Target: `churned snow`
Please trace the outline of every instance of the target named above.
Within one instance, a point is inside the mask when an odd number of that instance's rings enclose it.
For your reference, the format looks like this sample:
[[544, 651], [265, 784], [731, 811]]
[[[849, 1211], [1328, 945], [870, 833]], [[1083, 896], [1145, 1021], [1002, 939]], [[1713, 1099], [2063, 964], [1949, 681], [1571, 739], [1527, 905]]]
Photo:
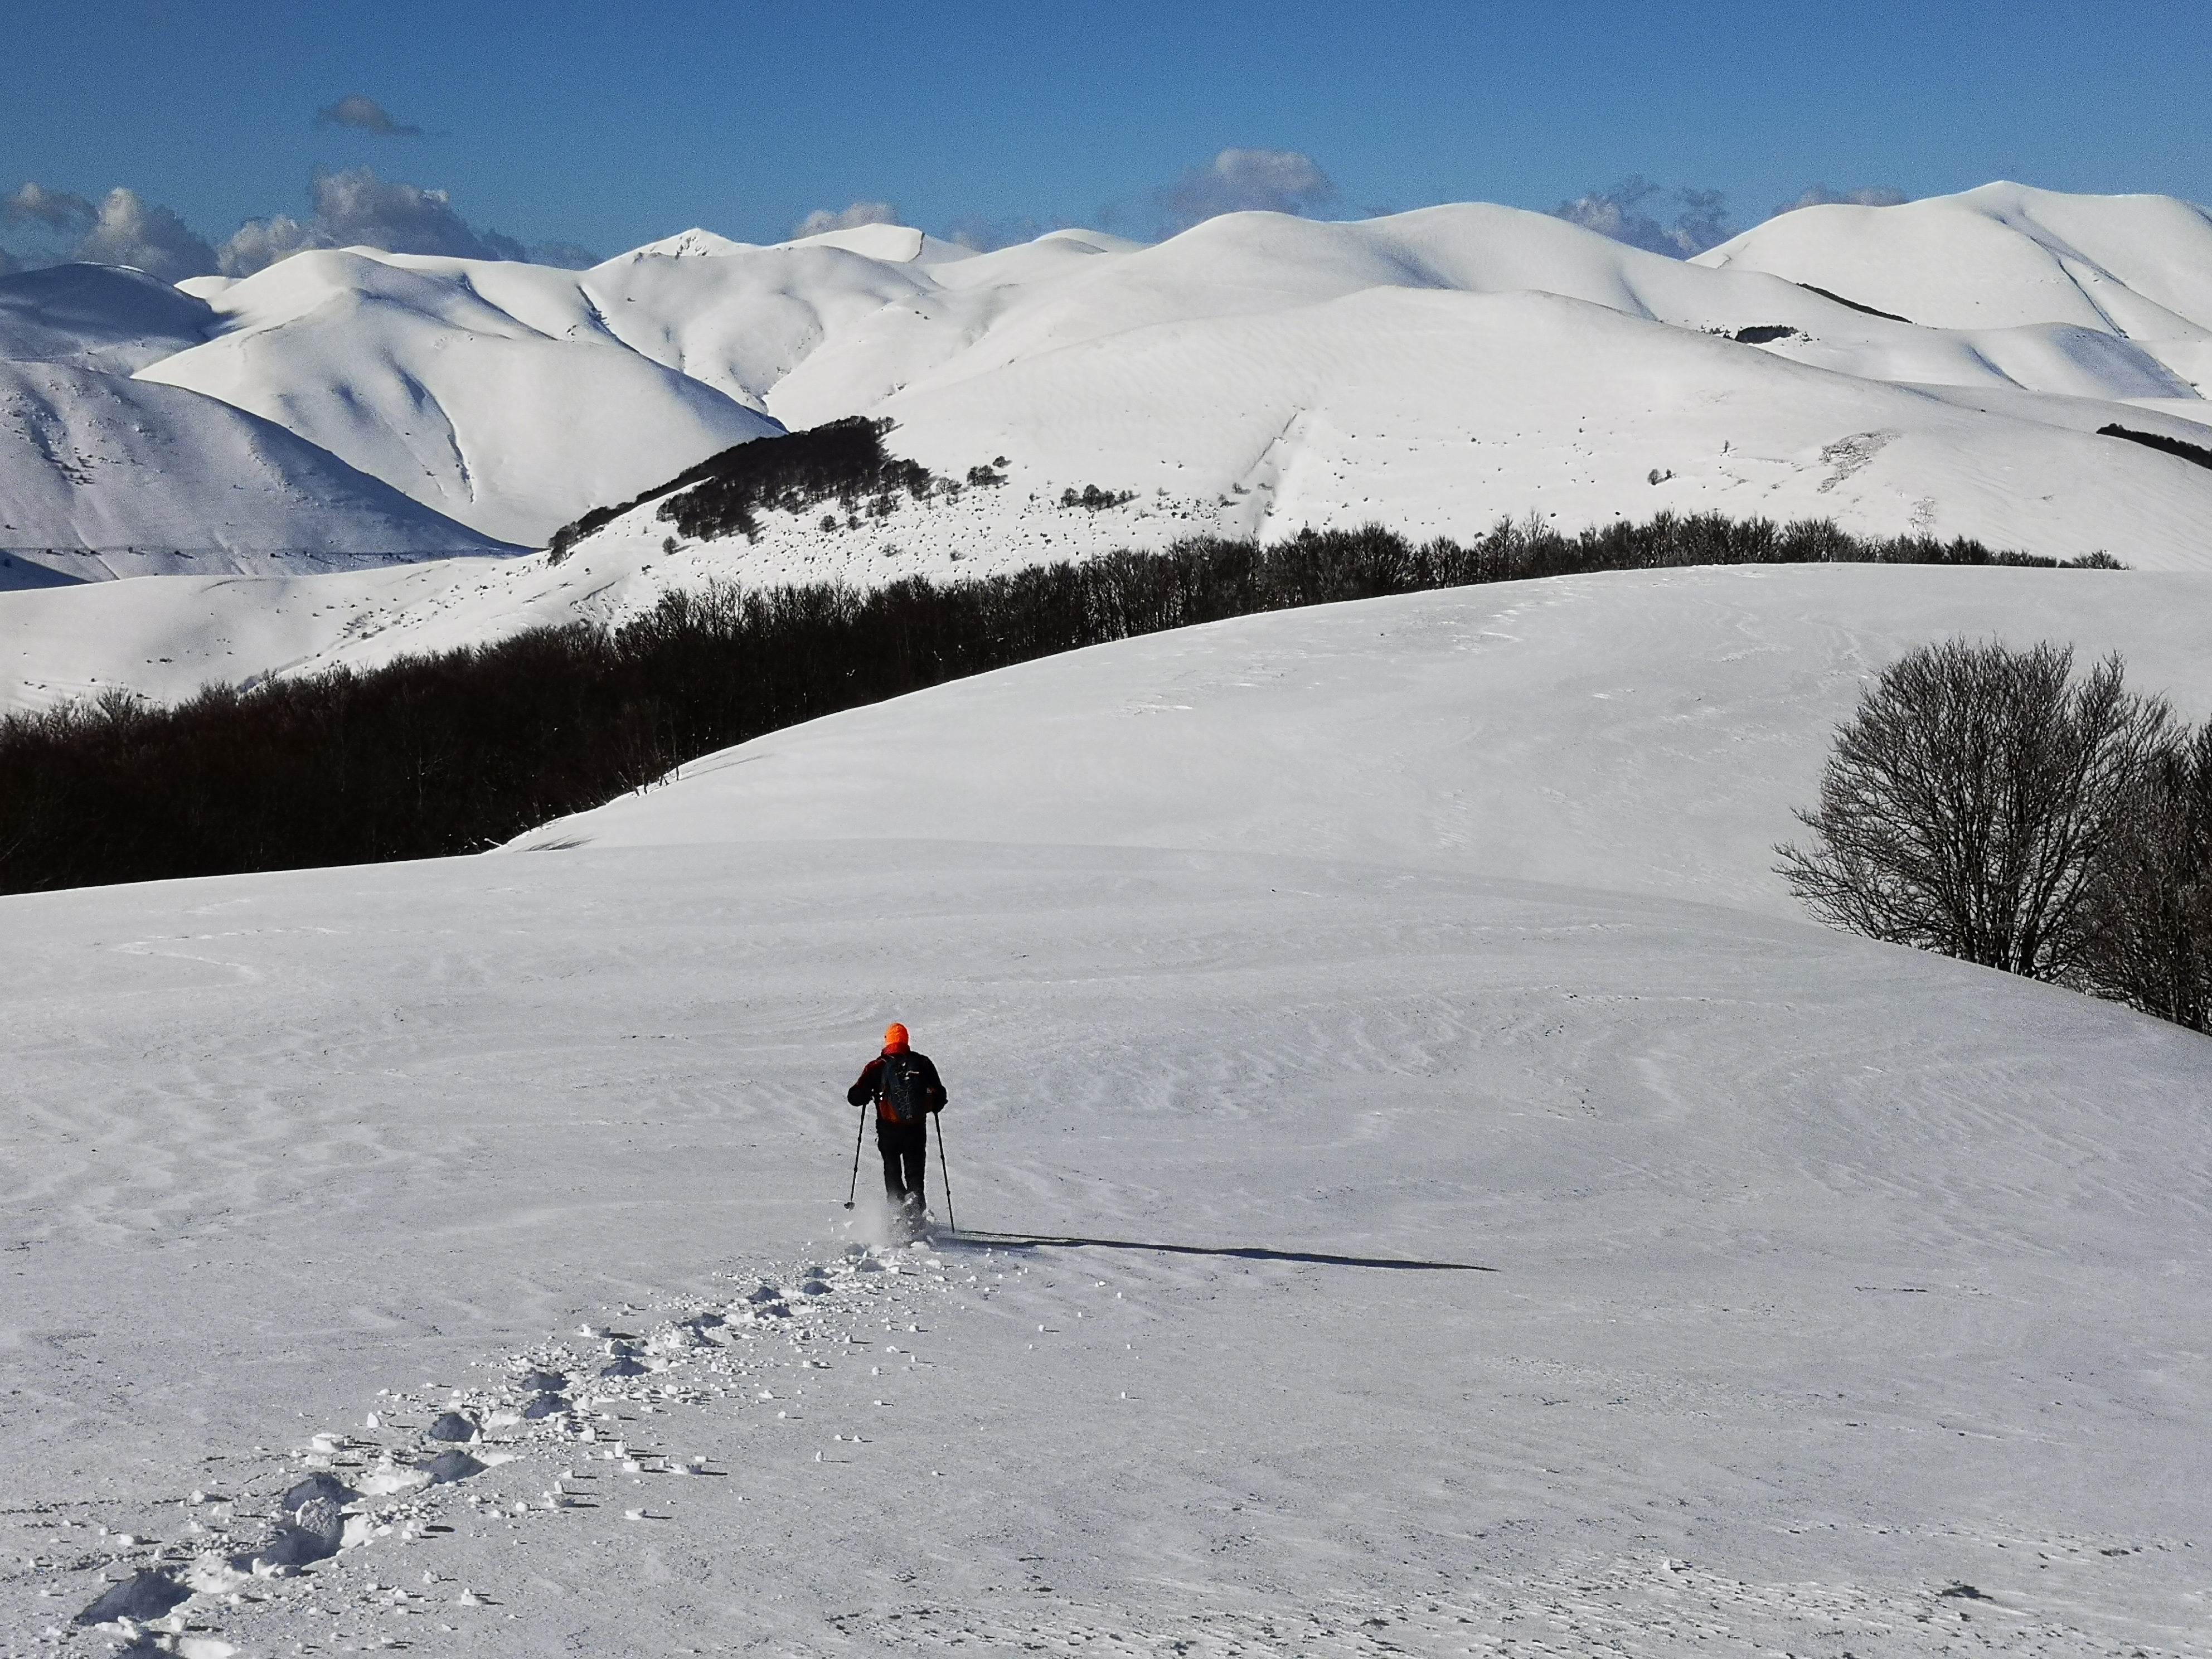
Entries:
[[[8, 1119], [0, 1652], [103, 1653], [119, 1638], [198, 1656], [377, 1648], [489, 1655], [562, 1651], [2180, 1655], [2207, 1644], [2208, 1044], [2203, 1037], [2045, 986], [1826, 932], [1798, 919], [1766, 866], [1865, 676], [1915, 641], [1953, 632], [2123, 649], [2132, 681], [2203, 716], [2204, 574], [1801, 568], [1580, 577], [1255, 617], [1036, 663], [776, 734], [487, 857], [0, 899]], [[845, 1200], [855, 1121], [842, 1091], [893, 1016], [940, 1065], [957, 1234], [896, 1250]]]

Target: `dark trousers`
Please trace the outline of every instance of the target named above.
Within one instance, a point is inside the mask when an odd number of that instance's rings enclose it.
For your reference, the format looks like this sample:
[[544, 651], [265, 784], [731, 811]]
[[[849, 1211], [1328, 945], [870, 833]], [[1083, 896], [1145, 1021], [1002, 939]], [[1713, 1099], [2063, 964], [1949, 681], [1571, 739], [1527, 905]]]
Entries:
[[924, 1118], [914, 1123], [902, 1125], [879, 1119], [877, 1127], [878, 1145], [883, 1159], [887, 1194], [895, 1206], [911, 1193], [919, 1202], [923, 1199], [927, 1146], [927, 1120]]

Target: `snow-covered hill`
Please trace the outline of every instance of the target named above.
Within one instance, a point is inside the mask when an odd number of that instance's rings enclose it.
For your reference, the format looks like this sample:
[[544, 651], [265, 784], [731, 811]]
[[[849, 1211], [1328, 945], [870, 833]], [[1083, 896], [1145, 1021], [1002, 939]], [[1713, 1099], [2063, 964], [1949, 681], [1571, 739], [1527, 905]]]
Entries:
[[1698, 257], [1693, 263], [1718, 270], [1763, 271], [1814, 284], [1935, 329], [1966, 331], [2057, 326], [2096, 335], [2161, 362], [2180, 381], [2212, 386], [2212, 215], [2200, 206], [2165, 197], [2080, 197], [2000, 182], [1957, 195], [1885, 208], [1825, 205], [1783, 215]]
[[1811, 804], [1819, 759], [1865, 676], [1922, 640], [1954, 636], [2071, 641], [2084, 661], [2119, 651], [2132, 688], [2166, 696], [2191, 720], [2212, 715], [2207, 628], [2212, 574], [1836, 567], [1755, 567], [1602, 574], [1286, 612], [1156, 635], [973, 678], [777, 733], [693, 763], [644, 795], [546, 824], [517, 845], [618, 848], [875, 837], [889, 818], [915, 839], [1021, 844], [1070, 838], [1114, 847], [1183, 848], [1467, 872], [1502, 878], [1607, 887], [1788, 918], [1798, 910], [1770, 869], [1773, 844], [1802, 835], [1791, 809]]
[[[137, 374], [263, 415], [426, 505], [496, 535], [536, 543], [586, 508], [629, 500], [733, 441], [857, 413], [892, 418], [891, 447], [956, 482], [981, 466], [1002, 481], [877, 517], [772, 514], [758, 542], [685, 543], [649, 502], [586, 538], [564, 566], [542, 558], [399, 582], [364, 572], [296, 605], [283, 589], [241, 586], [0, 604], [11, 702], [117, 680], [167, 696], [190, 663], [244, 674], [501, 636], [531, 622], [624, 615], [672, 586], [987, 570], [1211, 532], [1268, 537], [1365, 523], [1460, 538], [1532, 512], [1568, 528], [1670, 510], [1833, 519], [1859, 533], [1962, 535], [2057, 557], [2105, 550], [2140, 568], [2212, 565], [2212, 415], [2201, 394], [2212, 236], [2199, 210], [2161, 198], [2081, 198], [2000, 185], [1907, 207], [1793, 212], [1691, 264], [1628, 248], [1548, 216], [1468, 204], [1337, 225], [1265, 214], [1227, 215], [1152, 247], [1078, 230], [976, 255], [895, 226], [865, 226], [764, 248], [693, 230], [580, 271], [343, 250], [301, 255], [241, 282], [195, 278], [186, 313], [141, 334], [179, 346]], [[264, 636], [274, 655], [210, 662], [194, 640]], [[1129, 499], [1099, 511], [1061, 504], [1085, 488]]]
[[[1952, 630], [2124, 649], [2134, 683], [2203, 701], [2205, 575], [1892, 569], [1734, 570], [1577, 579], [1261, 617], [1079, 653], [781, 733], [494, 857], [0, 899], [6, 1239], [0, 1621], [27, 1652], [104, 1653], [119, 1631], [64, 1630], [112, 1581], [143, 1571], [140, 1640], [204, 1656], [404, 1646], [425, 1651], [1420, 1654], [2203, 1655], [2209, 1529], [2206, 1040], [2049, 987], [1827, 933], [1790, 917], [1765, 865], [1865, 674], [1910, 641]], [[885, 1253], [842, 1210], [855, 1126], [842, 1091], [894, 1014], [943, 1067], [956, 1240]], [[289, 1577], [232, 1573], [286, 1492], [347, 1548]], [[349, 1522], [297, 1483], [340, 1482]]]
[[142, 378], [190, 388], [279, 422], [417, 500], [494, 538], [534, 544], [591, 505], [625, 497], [714, 452], [780, 428], [715, 386], [712, 374], [690, 374], [630, 344], [626, 330], [682, 358], [677, 321], [627, 293], [590, 285], [575, 273], [517, 264], [329, 250], [295, 256], [235, 283], [203, 278], [192, 284], [222, 320], [216, 337], [140, 371]]
[[[1223, 216], [1152, 248], [1066, 233], [1024, 248], [902, 270], [915, 289], [848, 337], [831, 334], [761, 400], [788, 426], [875, 411], [899, 422], [896, 447], [951, 474], [1006, 454], [1015, 489], [973, 501], [933, 527], [891, 525], [840, 562], [865, 573], [889, 544], [903, 552], [976, 550], [1010, 536], [1036, 544], [1048, 517], [1018, 510], [1085, 484], [1135, 492], [1153, 511], [1100, 522], [1111, 538], [1155, 544], [1193, 526], [1270, 535], [1371, 518], [1411, 533], [1468, 533], [1498, 514], [1538, 511], [1575, 524], [1675, 507], [1834, 518], [1858, 532], [1964, 534], [2067, 556], [2103, 546], [2154, 566], [2212, 557], [2197, 526], [2212, 499], [2212, 476], [2183, 459], [2095, 434], [2113, 423], [2199, 443], [2212, 441], [2184, 319], [2145, 342], [2076, 305], [2045, 305], [2034, 270], [1990, 275], [2006, 304], [1935, 328], [1878, 316], [1802, 285], [1831, 272], [1812, 256], [1774, 276], [1749, 252], [1687, 265], [1612, 242], [1547, 216], [1465, 204], [1345, 225], [1255, 213]], [[2124, 238], [2212, 281], [2197, 210], [2161, 198], [2086, 204]], [[1938, 290], [1954, 277], [1934, 242], [1898, 263]], [[657, 545], [665, 532], [649, 509], [602, 534]], [[2144, 277], [2159, 294], [2186, 295], [2190, 279]], [[1961, 206], [1950, 217], [1972, 228], [1984, 221]]]
[[16, 362], [49, 362], [125, 374], [203, 342], [216, 323], [214, 313], [204, 301], [143, 273], [120, 267], [76, 264], [0, 276], [0, 361]]
[[131, 270], [75, 265], [0, 276], [0, 550], [8, 556], [0, 588], [42, 585], [33, 566], [80, 578], [165, 572], [313, 571], [510, 550], [423, 507], [284, 428], [212, 398], [129, 378], [132, 370], [199, 343], [216, 322], [204, 302]]
[[[243, 282], [195, 281], [219, 318], [216, 336], [142, 372], [274, 418], [438, 509], [512, 539], [536, 540], [586, 507], [620, 500], [767, 426], [728, 404], [795, 428], [878, 410], [900, 420], [914, 453], [1008, 453], [1023, 483], [1054, 498], [1069, 483], [1169, 490], [1206, 512], [1297, 470], [1346, 476], [1344, 490], [1228, 506], [1282, 531], [1367, 500], [1395, 526], [1467, 530], [1498, 510], [1641, 516], [1656, 502], [1647, 475], [1674, 465], [1685, 495], [1735, 511], [1799, 505], [1770, 473], [1870, 433], [1894, 433], [1906, 446], [1829, 508], [1856, 529], [2006, 533], [1976, 486], [2023, 422], [2080, 434], [2114, 421], [2202, 416], [2212, 234], [2199, 210], [2165, 198], [2074, 198], [2002, 185], [1899, 209], [1824, 209], [1786, 216], [1690, 265], [1625, 246], [1547, 216], [1470, 204], [1338, 225], [1264, 214], [1227, 215], [1154, 247], [1077, 231], [975, 257], [897, 227], [867, 226], [766, 248], [691, 231], [581, 271], [334, 250], [284, 262]], [[2165, 459], [2062, 441], [2068, 465], [2022, 464], [2051, 486], [2020, 501], [2069, 547], [2100, 520], [2105, 540], [2141, 543], [2167, 560], [2202, 550], [2169, 526], [2207, 488]], [[1638, 417], [1723, 410], [1734, 454], [1778, 428], [1749, 477], [1693, 477], [1723, 453], [1716, 442], [1667, 447]], [[1522, 332], [1510, 296], [1554, 295], [1634, 320]], [[2081, 478], [2123, 474], [2122, 497], [2157, 496], [2169, 518], [2146, 522], [2073, 493]], [[1501, 447], [1466, 467], [1421, 468], [1436, 446], [1474, 440]], [[1187, 453], [1190, 426], [1215, 434], [1206, 455]], [[1821, 413], [1791, 418], [1810, 386]], [[1777, 374], [1778, 356], [1818, 374]]]

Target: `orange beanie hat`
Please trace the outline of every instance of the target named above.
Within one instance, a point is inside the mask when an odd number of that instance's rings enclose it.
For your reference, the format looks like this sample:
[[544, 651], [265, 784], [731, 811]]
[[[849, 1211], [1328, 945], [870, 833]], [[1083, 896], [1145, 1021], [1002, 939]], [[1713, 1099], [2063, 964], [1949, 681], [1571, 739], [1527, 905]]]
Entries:
[[884, 1034], [884, 1045], [886, 1051], [903, 1050], [908, 1047], [909, 1038], [907, 1028], [901, 1023], [893, 1023], [888, 1026]]

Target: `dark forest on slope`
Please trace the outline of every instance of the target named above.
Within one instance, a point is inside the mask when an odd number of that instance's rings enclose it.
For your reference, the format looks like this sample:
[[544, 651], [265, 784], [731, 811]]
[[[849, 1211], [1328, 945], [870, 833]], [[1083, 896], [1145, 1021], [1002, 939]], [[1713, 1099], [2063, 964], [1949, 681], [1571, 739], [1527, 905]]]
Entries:
[[[1475, 541], [1413, 544], [1382, 529], [1307, 534], [1273, 546], [1216, 538], [950, 583], [911, 578], [872, 592], [823, 586], [671, 593], [652, 611], [615, 627], [574, 624], [366, 670], [330, 668], [240, 689], [216, 684], [174, 707], [151, 707], [125, 693], [0, 720], [0, 892], [471, 853], [651, 783], [684, 761], [810, 719], [1073, 648], [1260, 611], [1484, 583], [1583, 573], [1723, 564], [1834, 562], [2050, 565], [2056, 562], [1962, 541], [1858, 539], [1821, 520], [1791, 524], [1664, 515], [1571, 534], [1506, 521]], [[711, 493], [732, 521], [770, 491], [742, 480]]]

